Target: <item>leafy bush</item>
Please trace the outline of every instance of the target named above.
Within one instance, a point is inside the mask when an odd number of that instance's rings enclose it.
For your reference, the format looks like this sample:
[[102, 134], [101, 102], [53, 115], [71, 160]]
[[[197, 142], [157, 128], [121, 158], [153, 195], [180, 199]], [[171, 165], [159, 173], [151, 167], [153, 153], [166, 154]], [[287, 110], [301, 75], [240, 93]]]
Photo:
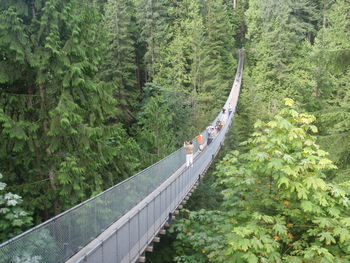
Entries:
[[[32, 218], [20, 207], [22, 200], [19, 195], [9, 192], [5, 192], [6, 184], [0, 181], [0, 242], [6, 241], [8, 239], [16, 235], [20, 234], [23, 230], [31, 225]], [[2, 179], [2, 175], [0, 172], [0, 180]]]

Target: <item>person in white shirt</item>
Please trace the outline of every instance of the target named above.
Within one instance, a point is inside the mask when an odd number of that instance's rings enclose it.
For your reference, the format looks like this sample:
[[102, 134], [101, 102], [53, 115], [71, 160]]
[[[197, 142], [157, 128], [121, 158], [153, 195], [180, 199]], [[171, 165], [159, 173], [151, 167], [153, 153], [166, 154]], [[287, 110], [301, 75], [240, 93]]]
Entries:
[[228, 117], [227, 113], [228, 115], [228, 113], [224, 107], [222, 110], [222, 114], [220, 119], [222, 124], [223, 127], [226, 123], [228, 118]]
[[192, 141], [186, 141], [185, 140], [183, 148], [184, 147], [186, 151], [186, 167], [189, 167], [191, 165], [192, 168], [193, 166], [193, 151], [194, 147]]
[[232, 107], [231, 103], [229, 103], [228, 108], [229, 116], [232, 112]]

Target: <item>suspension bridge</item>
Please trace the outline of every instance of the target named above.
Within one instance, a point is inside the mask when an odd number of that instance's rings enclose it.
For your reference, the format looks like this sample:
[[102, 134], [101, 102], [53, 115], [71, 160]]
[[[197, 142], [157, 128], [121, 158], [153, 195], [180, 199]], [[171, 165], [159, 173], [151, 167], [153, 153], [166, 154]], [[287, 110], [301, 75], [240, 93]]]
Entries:
[[[244, 51], [238, 50], [239, 57], [237, 69], [233, 85], [224, 107], [231, 105], [234, 110], [228, 117], [224, 126], [211, 143], [199, 153], [197, 141], [193, 140], [195, 154], [193, 166], [185, 167], [185, 152], [183, 148], [179, 149], [163, 159], [133, 176], [90, 199], [0, 245], [0, 263], [128, 263], [145, 262], [145, 252], [153, 249], [152, 244], [160, 240], [159, 235], [166, 233], [164, 227], [168, 226], [182, 207], [187, 201], [198, 184], [200, 177], [204, 175], [222, 146], [226, 135], [230, 127], [237, 103], [241, 85], [244, 57]], [[207, 139], [207, 132], [203, 130], [202, 135], [205, 142]], [[220, 112], [213, 123], [222, 117]]]

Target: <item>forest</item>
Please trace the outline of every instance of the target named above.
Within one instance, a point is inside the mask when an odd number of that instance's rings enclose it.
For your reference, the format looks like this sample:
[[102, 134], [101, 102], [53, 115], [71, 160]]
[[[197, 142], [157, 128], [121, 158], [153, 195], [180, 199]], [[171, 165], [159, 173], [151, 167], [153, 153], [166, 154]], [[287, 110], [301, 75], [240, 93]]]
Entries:
[[233, 125], [224, 148], [189, 204], [170, 228], [167, 235], [153, 254], [147, 255], [149, 262], [204, 263], [239, 262], [256, 263], [282, 262], [293, 263], [350, 263], [350, 2], [345, 0], [73, 0], [0, 0], [0, 243], [100, 193], [168, 155], [205, 128], [220, 110], [231, 88], [237, 64], [237, 49], [244, 48], [246, 57], [242, 88]]

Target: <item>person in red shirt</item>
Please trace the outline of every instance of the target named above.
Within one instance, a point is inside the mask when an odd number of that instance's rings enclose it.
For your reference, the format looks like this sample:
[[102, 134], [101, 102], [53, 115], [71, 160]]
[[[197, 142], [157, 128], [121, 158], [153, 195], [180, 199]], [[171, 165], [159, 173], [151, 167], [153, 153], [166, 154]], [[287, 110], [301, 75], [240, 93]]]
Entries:
[[200, 134], [196, 136], [197, 141], [199, 146], [199, 151], [202, 151], [203, 149], [203, 136]]

